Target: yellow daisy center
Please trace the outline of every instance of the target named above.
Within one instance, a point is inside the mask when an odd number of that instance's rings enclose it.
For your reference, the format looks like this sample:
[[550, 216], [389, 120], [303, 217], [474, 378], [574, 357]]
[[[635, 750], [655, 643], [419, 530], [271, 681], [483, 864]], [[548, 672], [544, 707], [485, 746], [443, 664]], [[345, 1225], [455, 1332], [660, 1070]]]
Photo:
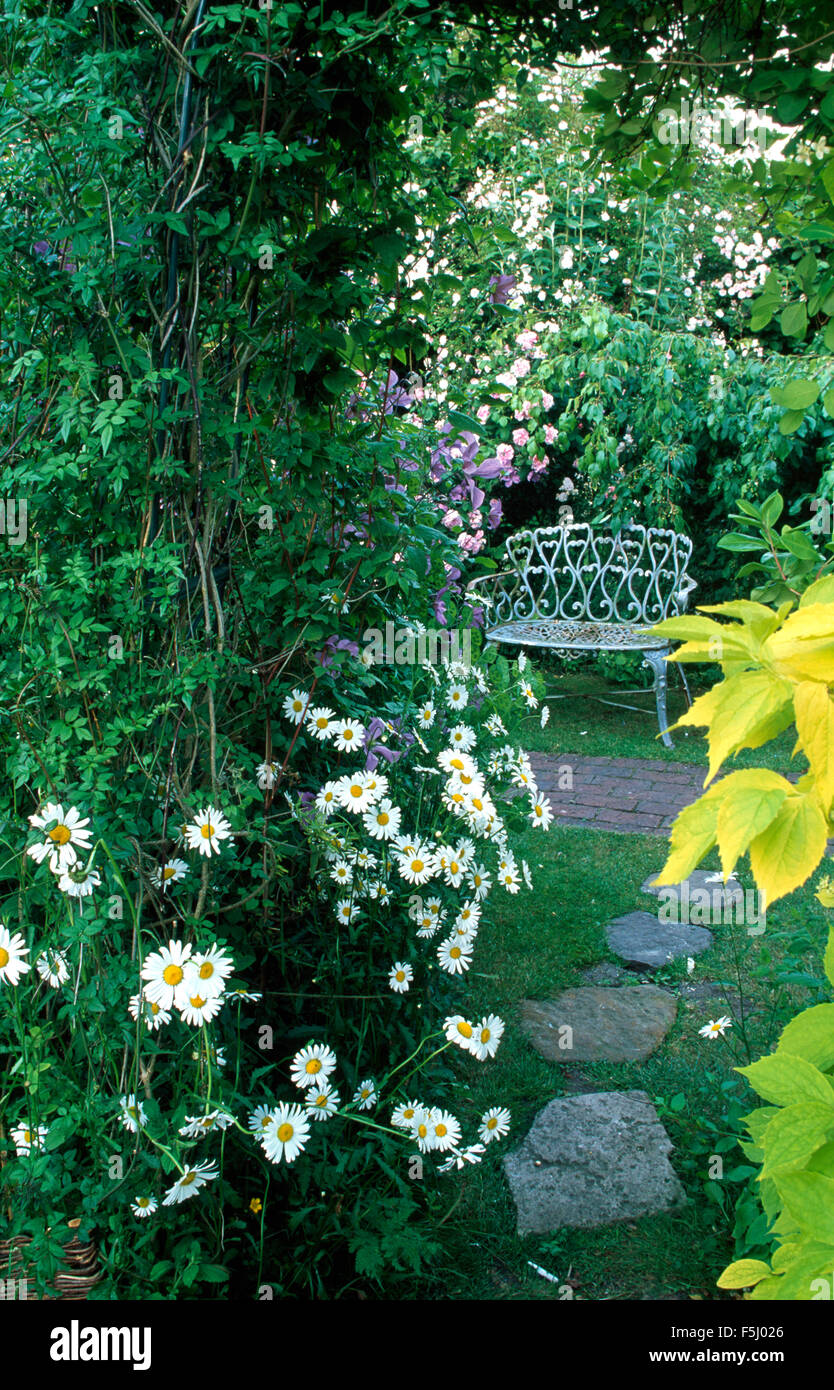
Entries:
[[170, 986], [176, 986], [182, 981], [184, 973], [181, 967], [172, 963], [167, 965], [163, 971], [163, 979], [166, 984]]
[[63, 824], [59, 824], [48, 832], [48, 837], [55, 843], [62, 846], [68, 843], [71, 839], [71, 832], [67, 826]]
[[215, 834], [215, 827], [209, 822], [207, 822], [200, 827], [201, 837], [209, 839]]
[[189, 1003], [196, 1009], [202, 1009], [206, 1003], [206, 999], [198, 995], [190, 997]]
[[356, 799], [361, 798], [364, 789], [358, 784], [350, 784], [350, 795]]
[[158, 1003], [154, 1002], [150, 1005], [152, 1015], [156, 1015], [160, 1011], [160, 1007]]
[[427, 1127], [424, 1123], [418, 1124], [417, 1131], [419, 1138], [425, 1138], [427, 1134]]
[[423, 872], [425, 867], [424, 863], [420, 858], [415, 858], [412, 862], [411, 866], [412, 872], [417, 873]]
[[137, 1199], [137, 1205], [142, 1208], [146, 1208], [150, 1203], [150, 1199], [146, 1197], [141, 1197]]
[[439, 1123], [435, 1128], [436, 1136], [442, 1138], [448, 1133], [447, 1128], [444, 1123]]
[[454, 874], [458, 874], [460, 872], [460, 868], [458, 862], [453, 860], [449, 865], [449, 869], [450, 873]]
[[471, 1038], [473, 1030], [470, 1024], [464, 1020], [460, 1020], [456, 1026], [458, 1032], [465, 1038]]
[[180, 1186], [183, 1187], [191, 1185], [195, 1181], [196, 1175], [195, 1170], [191, 1170], [185, 1174], [181, 1180]]
[[486, 1126], [488, 1130], [494, 1130], [497, 1126], [497, 1119], [494, 1115], [488, 1119]]
[[207, 979], [212, 977], [215, 972], [214, 967], [209, 961], [205, 961], [200, 967], [198, 972], [201, 979]]
[[327, 728], [329, 724], [329, 719], [325, 717], [319, 717], [316, 721], [316, 728], [322, 730]]
[[277, 1129], [277, 1136], [280, 1142], [284, 1144], [288, 1143], [292, 1138], [294, 1134], [294, 1128], [290, 1123], [285, 1122]]
[[349, 728], [344, 730], [343, 729], [342, 737], [346, 740], [350, 740], [354, 735], [353, 729]]
[[458, 758], [452, 758], [450, 761], [450, 765], [456, 769], [462, 771], [464, 767], [464, 764], [462, 760]]
[[450, 957], [453, 959], [458, 959], [462, 954], [461, 949], [457, 946], [453, 946], [450, 951]]
[[488, 1042], [491, 1037], [491, 1029], [485, 1028], [481, 1030], [480, 1037], [481, 1042], [484, 1043]]
[[413, 1107], [406, 1107], [403, 1111], [403, 1119], [410, 1120], [414, 1118], [415, 1111]]
[[163, 868], [162, 875], [163, 881], [167, 881], [175, 876], [176, 870], [171, 866], [167, 865]]
[[405, 972], [401, 970], [396, 972], [396, 977], [397, 982], [403, 982], [405, 979]]
[[1, 947], [0, 948], [0, 969], [4, 968], [8, 963], [10, 959], [10, 955], [8, 951]]
[[385, 826], [389, 824], [390, 818], [387, 812], [379, 812], [376, 818], [377, 824], [381, 826]]
[[328, 1105], [328, 1096], [326, 1093], [322, 1093], [316, 1098], [315, 1103], [317, 1107], [324, 1108]]
[[305, 1070], [308, 1075], [315, 1075], [322, 1069], [322, 1064], [320, 1060], [316, 1058], [310, 1058], [305, 1065]]
[[24, 1142], [30, 1145], [33, 1139], [33, 1133], [29, 1130], [24, 1130], [23, 1137]]

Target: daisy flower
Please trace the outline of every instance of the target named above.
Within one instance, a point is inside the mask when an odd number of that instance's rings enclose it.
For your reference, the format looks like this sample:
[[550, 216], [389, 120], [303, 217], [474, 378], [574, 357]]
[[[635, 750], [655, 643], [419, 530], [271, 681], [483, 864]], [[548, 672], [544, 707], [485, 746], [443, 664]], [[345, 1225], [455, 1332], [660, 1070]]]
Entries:
[[699, 1035], [708, 1038], [714, 1038], [720, 1036], [724, 1036], [727, 1028], [732, 1026], [732, 1022], [731, 1018], [725, 1016], [716, 1021], [711, 1020], [703, 1027], [699, 1031]]
[[332, 881], [349, 887], [353, 881], [353, 870], [351, 865], [344, 859], [338, 859], [333, 866], [330, 873]]
[[219, 1170], [211, 1161], [206, 1161], [193, 1168], [186, 1170], [177, 1180], [169, 1190], [163, 1200], [163, 1205], [170, 1205], [179, 1204], [191, 1198], [201, 1188], [219, 1176]]
[[380, 774], [375, 771], [366, 771], [364, 775], [366, 787], [373, 797], [374, 801], [378, 801], [386, 797], [388, 792], [388, 778], [384, 775]]
[[76, 865], [64, 871], [58, 876], [58, 889], [73, 898], [79, 899], [91, 896], [95, 888], [99, 887], [101, 883], [101, 877], [98, 871]]
[[443, 941], [437, 951], [438, 962], [443, 970], [450, 974], [463, 974], [471, 965], [472, 945], [469, 940], [453, 936]]
[[314, 737], [320, 741], [325, 741], [332, 735], [333, 729], [334, 711], [326, 707], [316, 707], [310, 711], [306, 718], [306, 730]]
[[404, 854], [400, 857], [398, 866], [400, 874], [407, 882], [420, 885], [431, 879], [436, 871], [436, 863], [434, 855], [428, 846], [417, 845], [411, 854]]
[[547, 830], [553, 820], [552, 805], [549, 799], [543, 796], [539, 796], [535, 799], [531, 799], [531, 807], [529, 818], [533, 826]]
[[454, 709], [461, 709], [465, 707], [468, 702], [469, 695], [466, 686], [459, 683], [455, 683], [449, 687], [446, 698], [449, 708]]
[[132, 1133], [136, 1133], [147, 1124], [147, 1117], [142, 1103], [137, 1101], [135, 1094], [121, 1097], [119, 1102], [121, 1113], [121, 1123]]
[[357, 749], [361, 749], [365, 733], [365, 728], [360, 722], [352, 719], [347, 719], [335, 722], [335, 745], [338, 751], [347, 752]]
[[157, 1211], [158, 1207], [157, 1201], [152, 1197], [146, 1196], [139, 1196], [131, 1204], [131, 1209], [134, 1215], [139, 1219], [145, 1219], [151, 1216]]
[[27, 1156], [33, 1148], [37, 1150], [41, 1149], [48, 1133], [46, 1126], [39, 1125], [35, 1131], [31, 1130], [23, 1123], [11, 1130], [10, 1135], [18, 1156]]
[[370, 1079], [361, 1082], [353, 1097], [353, 1102], [358, 1105], [359, 1110], [372, 1110], [374, 1106], [378, 1101], [378, 1097], [375, 1082]]
[[391, 901], [391, 892], [389, 886], [385, 883], [381, 881], [374, 881], [368, 883], [368, 896], [372, 899], [377, 901], [383, 906], [388, 906]]
[[463, 724], [459, 724], [451, 729], [448, 735], [451, 746], [459, 751], [468, 752], [475, 746], [476, 740], [476, 735], [473, 729]]
[[519, 891], [520, 883], [520, 878], [517, 867], [513, 864], [509, 864], [499, 875], [499, 880], [508, 893], [514, 894]]
[[511, 779], [514, 785], [520, 786], [535, 796], [538, 790], [536, 782], [531, 772], [521, 766], [514, 766], [511, 773]]
[[360, 910], [358, 906], [352, 903], [350, 899], [343, 899], [336, 903], [335, 914], [338, 921], [345, 924], [351, 924], [359, 915]]
[[456, 1015], [447, 1018], [444, 1023], [444, 1030], [447, 1040], [459, 1046], [469, 1052], [474, 1035], [473, 1025], [462, 1016]]
[[69, 979], [69, 969], [65, 958], [60, 952], [53, 950], [47, 950], [38, 957], [35, 963], [38, 976], [53, 988], [58, 988]]
[[364, 870], [377, 868], [378, 862], [377, 857], [366, 848], [362, 848], [355, 855], [355, 866]]
[[187, 843], [189, 848], [209, 857], [214, 853], [219, 853], [219, 843], [232, 836], [231, 826], [221, 811], [210, 805], [204, 809], [198, 812], [193, 823], [187, 825]]
[[465, 752], [455, 749], [447, 749], [438, 754], [437, 759], [439, 765], [443, 770], [452, 775], [475, 777], [478, 773], [477, 766], [472, 758]]
[[485, 1144], [505, 1137], [509, 1130], [511, 1117], [508, 1109], [495, 1107], [486, 1111], [482, 1117], [478, 1133], [480, 1138]]
[[196, 983], [199, 987], [199, 992], [214, 997], [222, 994], [225, 989], [225, 982], [233, 972], [235, 962], [214, 942], [208, 951], [195, 953], [188, 962], [186, 974], [190, 987]]
[[314, 1043], [302, 1049], [294, 1056], [291, 1069], [291, 1079], [294, 1085], [302, 1089], [325, 1082], [337, 1065], [336, 1055], [328, 1046]]
[[187, 987], [185, 979], [186, 968], [192, 953], [192, 945], [171, 940], [167, 946], [148, 956], [142, 966], [141, 977], [145, 982], [144, 993], [147, 999], [160, 1004], [164, 1009], [179, 1008], [187, 995]]
[[338, 1092], [326, 1082], [310, 1087], [306, 1094], [306, 1112], [313, 1120], [324, 1121], [336, 1113], [341, 1102]]
[[427, 702], [421, 708], [418, 715], [418, 724], [421, 729], [428, 729], [432, 727], [435, 721], [436, 715], [436, 711], [431, 702]]
[[341, 806], [354, 813], [362, 813], [369, 810], [376, 799], [372, 790], [367, 787], [367, 776], [363, 771], [344, 776], [335, 783], [337, 798]]
[[30, 963], [23, 958], [29, 954], [29, 948], [25, 946], [25, 939], [19, 932], [13, 936], [4, 925], [0, 922], [0, 981], [16, 986], [19, 982], [20, 976], [30, 970]]
[[272, 1122], [262, 1137], [261, 1143], [267, 1158], [274, 1163], [279, 1163], [282, 1158], [288, 1163], [294, 1162], [305, 1146], [310, 1136], [309, 1120], [299, 1105], [282, 1103], [272, 1110]]
[[276, 778], [280, 769], [277, 763], [273, 762], [262, 762], [256, 769], [259, 789], [264, 791], [271, 790], [275, 784]]
[[413, 980], [413, 969], [409, 963], [395, 962], [390, 969], [388, 983], [392, 991], [401, 994], [407, 992]]
[[526, 860], [523, 860], [521, 865], [523, 878], [526, 886], [529, 890], [533, 888], [533, 883], [530, 868]]
[[189, 866], [185, 861], [177, 859], [164, 862], [161, 866], [154, 869], [151, 875], [151, 881], [153, 886], [165, 892], [170, 885], [182, 881], [188, 873]]
[[283, 708], [284, 716], [296, 724], [301, 724], [310, 698], [309, 694], [296, 688], [291, 694], [284, 699]]
[[403, 1102], [394, 1109], [391, 1118], [392, 1126], [408, 1131], [412, 1129], [416, 1115], [424, 1108], [418, 1100]]
[[469, 1050], [477, 1059], [482, 1061], [489, 1057], [495, 1056], [505, 1027], [503, 1020], [496, 1016], [490, 1015], [482, 1018], [480, 1022], [474, 1028], [473, 1036]]
[[190, 1026], [197, 1027], [213, 1020], [223, 1007], [224, 1000], [221, 993], [209, 993], [191, 974], [188, 978], [185, 996], [177, 1007], [183, 1022]]
[[416, 1113], [412, 1125], [412, 1137], [417, 1143], [420, 1152], [425, 1153], [431, 1151], [436, 1145], [435, 1138], [432, 1128], [432, 1123], [438, 1112], [421, 1107]]
[[327, 817], [333, 814], [339, 804], [336, 781], [327, 781], [321, 789], [315, 799], [315, 807]]
[[521, 694], [529, 708], [534, 709], [538, 708], [539, 702], [531, 685], [523, 682], [520, 687]]
[[129, 1001], [129, 1011], [134, 1020], [138, 1020], [140, 1016], [144, 1019], [147, 1029], [155, 1031], [171, 1021], [171, 1013], [160, 1004], [146, 998], [141, 994], [135, 994]]
[[30, 825], [42, 832], [42, 841], [28, 847], [26, 852], [39, 864], [47, 859], [51, 870], [57, 874], [62, 874], [77, 862], [79, 849], [87, 852], [90, 848], [91, 832], [85, 828], [89, 823], [89, 818], [82, 819], [76, 807], [70, 807], [65, 814], [61, 803], [47, 803], [40, 812], [29, 817]]
[[462, 1169], [466, 1163], [474, 1164], [480, 1162], [485, 1149], [484, 1144], [473, 1144], [462, 1150], [453, 1147], [450, 1152], [451, 1157], [438, 1167], [438, 1172], [445, 1173], [455, 1168]]
[[363, 823], [366, 830], [372, 838], [380, 840], [391, 840], [398, 836], [399, 832], [402, 812], [388, 799], [384, 799], [363, 814]]
[[183, 1137], [196, 1139], [211, 1131], [226, 1129], [234, 1123], [233, 1117], [225, 1112], [216, 1110], [202, 1116], [190, 1117], [186, 1116], [184, 1125], [179, 1128], [178, 1133]]
[[469, 885], [478, 900], [482, 900], [487, 897], [491, 887], [491, 880], [485, 867], [481, 864], [474, 866], [469, 876]]
[[549, 706], [545, 704], [542, 708], [540, 723], [541, 728], [544, 729], [548, 722], [550, 717], [550, 713]]
[[447, 1111], [440, 1110], [434, 1112], [429, 1122], [429, 1131], [433, 1139], [432, 1148], [442, 1152], [458, 1145], [461, 1137], [460, 1125], [456, 1118]]
[[526, 669], [527, 661], [526, 653], [523, 650], [519, 655], [517, 663], [517, 666], [519, 674], [523, 674], [524, 670]]
[[496, 713], [487, 718], [484, 726], [489, 733], [494, 737], [506, 736], [507, 731], [501, 719]]
[[265, 1104], [261, 1104], [249, 1115], [247, 1126], [249, 1132], [259, 1136], [269, 1129], [273, 1121], [273, 1108]]

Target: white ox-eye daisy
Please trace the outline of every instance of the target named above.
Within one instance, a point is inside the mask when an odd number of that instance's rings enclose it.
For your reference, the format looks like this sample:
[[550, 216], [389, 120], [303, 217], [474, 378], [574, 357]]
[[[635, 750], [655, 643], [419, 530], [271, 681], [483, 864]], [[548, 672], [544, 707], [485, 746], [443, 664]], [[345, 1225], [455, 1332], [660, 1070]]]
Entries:
[[302, 690], [296, 689], [285, 698], [283, 704], [283, 715], [295, 724], [300, 724], [305, 715], [310, 699], [310, 695]]
[[344, 719], [335, 723], [335, 746], [338, 751], [347, 752], [362, 749], [365, 733], [365, 728], [359, 721], [352, 719]]
[[29, 953], [29, 949], [25, 944], [25, 938], [19, 933], [12, 935], [4, 925], [0, 922], [0, 981], [16, 986], [19, 982], [20, 976], [30, 970], [30, 964], [25, 958]]
[[214, 853], [220, 853], [220, 843], [232, 835], [230, 823], [219, 809], [212, 806], [208, 806], [198, 812], [193, 823], [188, 824], [186, 832], [187, 843], [189, 848], [209, 857]]
[[325, 1081], [307, 1089], [305, 1111], [313, 1120], [320, 1121], [326, 1120], [336, 1113], [341, 1102], [338, 1092]]
[[298, 1104], [281, 1103], [272, 1110], [272, 1122], [262, 1135], [261, 1144], [267, 1158], [274, 1163], [279, 1163], [282, 1159], [288, 1163], [293, 1162], [303, 1150], [309, 1138], [310, 1132], [309, 1119]]
[[187, 863], [180, 859], [173, 859], [165, 862], [160, 866], [154, 869], [151, 875], [152, 885], [165, 893], [168, 887], [183, 880], [188, 873], [189, 867]]
[[294, 1056], [291, 1069], [291, 1079], [294, 1085], [302, 1089], [325, 1082], [337, 1065], [336, 1055], [328, 1045], [313, 1043], [302, 1049]]
[[162, 1026], [171, 1022], [171, 1012], [156, 1001], [152, 1001], [142, 994], [138, 993], [131, 997], [129, 1004], [129, 1011], [134, 1020], [138, 1020], [140, 1016], [144, 1021], [148, 1030], [156, 1031]]
[[53, 949], [48, 949], [37, 958], [35, 964], [38, 975], [51, 987], [57, 989], [69, 979], [69, 968], [65, 957], [59, 952]]
[[141, 978], [145, 981], [144, 992], [146, 999], [160, 1004], [164, 1009], [179, 1008], [187, 996], [186, 968], [192, 953], [192, 945], [170, 940], [167, 946], [151, 954], [146, 958], [141, 971]]
[[152, 1197], [143, 1195], [136, 1198], [131, 1204], [131, 1209], [134, 1215], [139, 1219], [145, 1219], [151, 1216], [157, 1211], [158, 1207], [157, 1201]]
[[87, 853], [90, 849], [91, 832], [85, 828], [89, 823], [89, 818], [82, 819], [76, 807], [70, 807], [65, 813], [62, 805], [58, 803], [47, 803], [40, 811], [28, 817], [31, 825], [42, 833], [42, 840], [28, 847], [26, 853], [40, 864], [46, 859], [53, 873], [62, 874], [77, 862], [79, 849]]
[[26, 1156], [33, 1150], [40, 1150], [47, 1136], [48, 1131], [46, 1126], [40, 1125], [34, 1130], [29, 1129], [27, 1125], [22, 1123], [11, 1130], [10, 1136], [15, 1146], [16, 1154], [22, 1157]]
[[402, 962], [395, 962], [390, 969], [388, 982], [391, 990], [397, 993], [406, 993], [413, 981], [413, 970], [410, 964]]
[[177, 1006], [182, 1019], [187, 1025], [197, 1027], [213, 1020], [223, 1007], [224, 1000], [221, 993], [212, 994], [194, 979], [193, 975], [187, 976], [185, 996]]
[[186, 975], [189, 989], [215, 998], [224, 992], [226, 981], [234, 971], [234, 961], [214, 942], [208, 950], [194, 953], [187, 964]]
[[482, 1117], [478, 1133], [480, 1138], [485, 1144], [503, 1138], [509, 1131], [511, 1116], [509, 1111], [505, 1108], [494, 1107], [486, 1111]]
[[195, 1195], [198, 1190], [219, 1176], [219, 1171], [215, 1164], [208, 1160], [196, 1166], [186, 1170], [177, 1180], [169, 1190], [163, 1200], [163, 1205], [170, 1205], [179, 1204]]

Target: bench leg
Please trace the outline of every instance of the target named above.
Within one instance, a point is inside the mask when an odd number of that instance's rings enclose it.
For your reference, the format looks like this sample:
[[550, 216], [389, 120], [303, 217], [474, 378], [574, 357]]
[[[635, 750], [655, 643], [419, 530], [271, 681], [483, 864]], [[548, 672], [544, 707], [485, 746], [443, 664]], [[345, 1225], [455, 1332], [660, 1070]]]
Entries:
[[670, 747], [674, 746], [668, 731], [668, 720], [666, 707], [667, 673], [665, 657], [670, 649], [663, 651], [655, 649], [643, 652], [644, 663], [652, 668], [654, 675], [654, 685], [656, 700], [658, 720], [664, 746]]

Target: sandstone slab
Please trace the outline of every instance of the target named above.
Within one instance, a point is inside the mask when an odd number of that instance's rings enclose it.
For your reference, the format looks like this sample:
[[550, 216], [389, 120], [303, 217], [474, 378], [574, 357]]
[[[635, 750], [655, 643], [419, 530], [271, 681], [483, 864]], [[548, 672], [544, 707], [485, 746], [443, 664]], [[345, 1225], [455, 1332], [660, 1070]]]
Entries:
[[731, 876], [725, 884], [721, 873], [696, 869], [687, 879], [676, 884], [653, 886], [653, 874], [641, 886], [642, 892], [660, 898], [659, 916], [668, 923], [689, 923], [702, 926], [736, 922], [756, 922], [765, 913], [756, 890], [744, 890], [736, 876]]
[[612, 1061], [643, 1061], [660, 1045], [676, 1017], [677, 1001], [669, 992], [650, 984], [611, 988], [591, 986], [567, 990], [551, 1001], [523, 1000], [521, 1008], [521, 1027], [537, 1051], [548, 1060], [561, 1063]]
[[668, 1159], [672, 1145], [647, 1094], [643, 1091], [609, 1092], [555, 1099], [540, 1111], [522, 1145], [504, 1158], [504, 1167], [516, 1206], [518, 1234], [545, 1233], [568, 1227], [595, 1227], [680, 1208], [687, 1197]]
[[704, 927], [660, 921], [657, 916], [644, 912], [632, 912], [612, 921], [605, 929], [611, 951], [632, 966], [656, 969], [679, 957], [696, 956], [711, 946], [713, 939], [712, 933]]

